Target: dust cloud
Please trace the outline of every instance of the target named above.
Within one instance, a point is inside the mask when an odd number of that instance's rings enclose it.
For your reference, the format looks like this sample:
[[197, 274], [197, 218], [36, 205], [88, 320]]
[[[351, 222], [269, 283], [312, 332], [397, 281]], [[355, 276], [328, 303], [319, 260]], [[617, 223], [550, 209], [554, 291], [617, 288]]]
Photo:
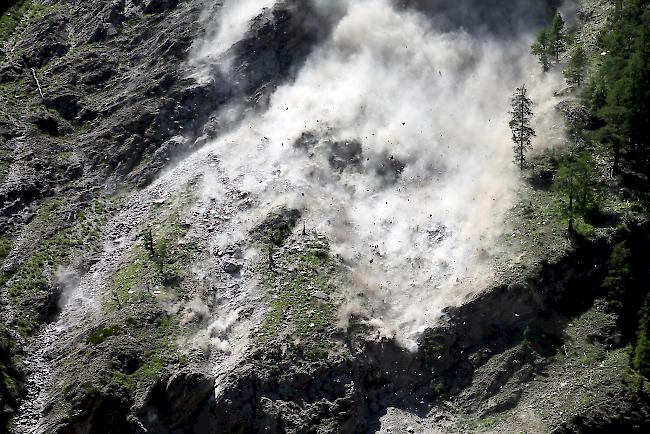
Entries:
[[[542, 75], [529, 49], [534, 28], [522, 24], [506, 38], [488, 31], [470, 32], [463, 26], [443, 24], [422, 9], [386, 0], [313, 0], [314, 10], [326, 20], [336, 20], [330, 36], [313, 51], [292, 82], [280, 86], [272, 96], [268, 108], [247, 116], [239, 126], [208, 144], [200, 153], [218, 158], [219, 166], [239, 188], [256, 198], [256, 206], [238, 218], [243, 222], [256, 222], [279, 203], [303, 209], [307, 228], [324, 232], [351, 269], [348, 300], [341, 308], [343, 325], [351, 313], [360, 314], [386, 336], [395, 336], [408, 348], [414, 348], [419, 334], [440, 316], [445, 307], [455, 305], [491, 284], [497, 261], [508, 255], [500, 241], [507, 229], [506, 211], [513, 206], [519, 175], [513, 161], [508, 112], [511, 93], [525, 82], [536, 102], [548, 112], [561, 79], [558, 74]], [[229, 68], [226, 51], [243, 34], [241, 25], [275, 1], [227, 2], [216, 31], [198, 46], [190, 63], [221, 62]], [[539, 128], [554, 124], [545, 120]]]

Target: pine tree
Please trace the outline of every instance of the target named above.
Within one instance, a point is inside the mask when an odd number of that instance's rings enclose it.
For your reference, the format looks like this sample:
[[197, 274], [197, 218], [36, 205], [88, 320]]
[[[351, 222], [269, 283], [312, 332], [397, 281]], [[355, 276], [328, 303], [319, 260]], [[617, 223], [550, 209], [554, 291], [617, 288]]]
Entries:
[[531, 120], [533, 116], [532, 105], [532, 101], [528, 96], [528, 92], [524, 84], [517, 89], [511, 101], [512, 110], [509, 112], [512, 116], [511, 120], [509, 124], [512, 131], [512, 139], [514, 143], [515, 159], [515, 163], [519, 165], [522, 172], [525, 164], [525, 155], [528, 150], [532, 149], [531, 140], [535, 136], [535, 132], [531, 125]]
[[583, 47], [579, 43], [573, 50], [567, 68], [564, 72], [565, 77], [568, 84], [576, 84], [578, 87], [582, 84], [587, 64], [587, 57]]
[[549, 56], [550, 49], [549, 40], [549, 35], [545, 30], [541, 30], [538, 34], [536, 41], [532, 44], [531, 49], [532, 53], [537, 57], [541, 65], [544, 72], [548, 71], [550, 67]]
[[646, 299], [641, 310], [641, 317], [637, 333], [637, 340], [634, 347], [633, 366], [643, 375], [650, 378], [650, 293], [646, 298]]
[[586, 103], [600, 119], [602, 126], [595, 137], [611, 147], [614, 158], [613, 172], [622, 171], [627, 167], [650, 176], [650, 110], [650, 106], [647, 102], [650, 98], [650, 9], [648, 0], [629, 0], [617, 3], [615, 18], [610, 26], [601, 35], [599, 48], [604, 54], [602, 64], [591, 78], [585, 90]]
[[561, 14], [557, 12], [552, 22], [550, 30], [548, 33], [548, 47], [549, 53], [555, 57], [557, 62], [559, 62], [560, 55], [566, 51], [566, 43], [565, 24]]
[[594, 163], [593, 158], [590, 154], [583, 152], [576, 154], [572, 152], [569, 156], [567, 161], [560, 167], [556, 176], [555, 183], [556, 188], [567, 198], [567, 204], [564, 211], [568, 221], [568, 230], [573, 232], [574, 222], [577, 216], [586, 214], [596, 202], [597, 195], [596, 193], [597, 189], [596, 178], [593, 174]]

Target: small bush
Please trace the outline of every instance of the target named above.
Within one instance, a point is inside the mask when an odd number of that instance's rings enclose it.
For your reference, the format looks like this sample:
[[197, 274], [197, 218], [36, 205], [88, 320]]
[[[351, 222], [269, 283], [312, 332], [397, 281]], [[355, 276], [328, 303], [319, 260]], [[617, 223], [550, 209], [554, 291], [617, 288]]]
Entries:
[[12, 247], [12, 243], [10, 239], [2, 238], [0, 236], [0, 261], [2, 261], [8, 256], [11, 251]]
[[101, 328], [94, 331], [87, 339], [87, 343], [94, 345], [98, 345], [102, 343], [112, 336], [118, 335], [121, 331], [121, 327], [117, 325], [113, 325], [113, 326]]

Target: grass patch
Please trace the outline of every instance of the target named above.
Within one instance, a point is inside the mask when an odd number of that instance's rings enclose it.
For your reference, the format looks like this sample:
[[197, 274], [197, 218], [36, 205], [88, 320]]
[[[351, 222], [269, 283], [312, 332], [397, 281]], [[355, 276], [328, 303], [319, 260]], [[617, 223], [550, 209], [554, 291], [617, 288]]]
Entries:
[[[30, 333], [35, 328], [38, 318], [38, 310], [33, 301], [41, 293], [49, 292], [50, 281], [59, 266], [69, 262], [75, 253], [99, 250], [100, 234], [101, 226], [106, 222], [106, 216], [94, 213], [94, 206], [90, 206], [85, 212], [80, 213], [74, 225], [60, 230], [40, 244], [34, 252], [21, 264], [4, 278], [11, 301], [20, 313], [17, 320], [18, 327], [25, 333]], [[44, 222], [51, 221], [57, 216], [57, 212], [67, 203], [67, 199], [51, 199], [42, 205], [37, 214], [39, 220]], [[107, 213], [108, 207], [101, 211]]]
[[[9, 8], [1, 7], [4, 11], [0, 17], [0, 44], [2, 44], [14, 35], [23, 32], [26, 28], [35, 23], [38, 19], [42, 18], [50, 7], [46, 4], [42, 3], [36, 3], [31, 0], [16, 0]], [[0, 53], [0, 61], [4, 60], [4, 54]]]
[[4, 261], [4, 259], [8, 256], [11, 251], [12, 247], [12, 242], [9, 238], [0, 237], [0, 262]]
[[167, 367], [172, 364], [181, 362], [178, 346], [172, 341], [179, 325], [173, 318], [165, 316], [158, 319], [152, 323], [148, 321], [134, 318], [129, 318], [126, 323], [132, 325], [124, 331], [134, 336], [137, 341], [149, 343], [142, 346], [149, 349], [144, 352], [144, 362], [131, 374], [112, 370], [110, 382], [132, 393], [141, 388], [154, 383], [160, 378]]
[[157, 288], [173, 288], [179, 293], [183, 293], [182, 281], [198, 249], [196, 243], [182, 243], [181, 239], [187, 234], [187, 229], [180, 224], [178, 215], [174, 214], [166, 220], [159, 224], [156, 230], [152, 230], [152, 238], [148, 239], [148, 231], [144, 231], [141, 238], [131, 251], [131, 260], [116, 271], [113, 280], [113, 299], [108, 303], [111, 308], [118, 308], [133, 303], [151, 300], [150, 290]]
[[[264, 342], [279, 335], [282, 330], [290, 330], [293, 336], [298, 338], [311, 336], [321, 331], [333, 322], [334, 308], [330, 298], [334, 291], [332, 279], [337, 273], [337, 264], [329, 253], [329, 247], [326, 242], [312, 240], [303, 251], [301, 247], [291, 246], [283, 248], [278, 254], [276, 271], [267, 271], [264, 277], [264, 282], [273, 298], [272, 306], [263, 325], [259, 338]], [[319, 359], [324, 355], [324, 349], [314, 347], [308, 357]]]
[[137, 388], [139, 384], [144, 383], [150, 384], [156, 381], [160, 376], [168, 363], [168, 359], [159, 354], [156, 355], [149, 361], [136, 370], [133, 374], [128, 375], [120, 372], [112, 372], [112, 382], [117, 385], [133, 393]]
[[50, 220], [57, 211], [69, 202], [66, 198], [53, 198], [52, 199], [46, 200], [39, 208], [37, 212], [37, 217], [43, 220]]
[[114, 325], [107, 327], [103, 327], [96, 330], [86, 339], [87, 343], [94, 345], [98, 345], [102, 343], [111, 337], [120, 334], [122, 328], [118, 325]]
[[19, 0], [5, 10], [6, 7], [1, 7], [4, 11], [0, 19], [0, 43], [7, 41], [18, 27], [23, 17], [30, 9], [33, 5], [32, 0]]
[[331, 350], [335, 347], [335, 344], [329, 341], [322, 341], [324, 342], [319, 342], [313, 345], [307, 350], [305, 354], [307, 359], [314, 362], [327, 359]]

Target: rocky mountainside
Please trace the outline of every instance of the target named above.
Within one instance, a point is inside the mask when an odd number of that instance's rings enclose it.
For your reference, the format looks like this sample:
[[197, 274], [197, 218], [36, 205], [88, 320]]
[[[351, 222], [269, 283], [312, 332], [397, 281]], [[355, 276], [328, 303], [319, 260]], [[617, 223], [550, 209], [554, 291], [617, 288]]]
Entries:
[[[506, 7], [497, 2], [379, 1], [372, 7], [353, 1], [290, 1], [118, 0], [17, 0], [0, 7], [0, 288], [0, 429], [13, 433], [228, 433], [576, 432], [645, 431], [650, 423], [649, 385], [631, 362], [637, 324], [612, 307], [605, 281], [612, 276], [618, 244], [629, 245], [633, 280], [646, 283], [649, 237], [647, 213], [633, 192], [607, 174], [605, 157], [597, 163], [611, 198], [601, 219], [583, 223], [591, 232], [567, 232], [552, 182], [563, 146], [579, 139], [592, 120], [575, 92], [555, 79], [539, 78], [538, 99], [550, 94], [537, 131], [562, 136], [558, 145], [543, 136], [524, 176], [506, 176], [494, 189], [462, 191], [475, 181], [449, 175], [461, 161], [470, 165], [481, 185], [482, 159], [503, 160], [501, 151], [472, 158], [463, 132], [445, 130], [434, 153], [414, 110], [418, 96], [399, 76], [395, 87], [408, 101], [403, 107], [390, 84], [378, 91], [365, 87], [366, 81], [394, 82], [389, 70], [414, 80], [444, 82], [435, 94], [458, 89], [460, 112], [440, 122], [466, 128], [463, 116], [490, 129], [466, 132], [470, 143], [481, 133], [490, 140], [500, 117], [477, 86], [534, 77], [521, 53], [529, 51], [529, 30], [546, 24], [560, 3], [518, 1]], [[367, 223], [385, 228], [423, 210], [391, 210], [387, 204], [401, 193], [433, 189], [437, 183], [446, 185], [438, 195], [455, 198], [447, 211], [466, 224], [431, 222], [436, 210], [425, 209], [426, 229], [416, 219], [382, 239], [368, 237], [357, 217], [385, 211], [389, 220]], [[597, 35], [615, 13], [609, 0], [589, 0], [561, 10], [571, 19], [574, 39], [598, 49]], [[391, 148], [372, 148], [374, 130], [356, 128], [395, 123], [401, 133], [376, 132]], [[501, 203], [505, 222], [480, 223], [493, 218], [494, 206], [472, 208], [484, 196]], [[426, 147], [407, 154], [408, 141], [424, 140]], [[360, 191], [374, 191], [368, 208], [349, 208], [367, 199]], [[323, 101], [329, 106], [311, 117], [313, 107]], [[434, 267], [426, 255], [443, 250]], [[353, 63], [366, 58], [381, 59], [375, 63]], [[412, 44], [419, 48], [398, 58]]]

